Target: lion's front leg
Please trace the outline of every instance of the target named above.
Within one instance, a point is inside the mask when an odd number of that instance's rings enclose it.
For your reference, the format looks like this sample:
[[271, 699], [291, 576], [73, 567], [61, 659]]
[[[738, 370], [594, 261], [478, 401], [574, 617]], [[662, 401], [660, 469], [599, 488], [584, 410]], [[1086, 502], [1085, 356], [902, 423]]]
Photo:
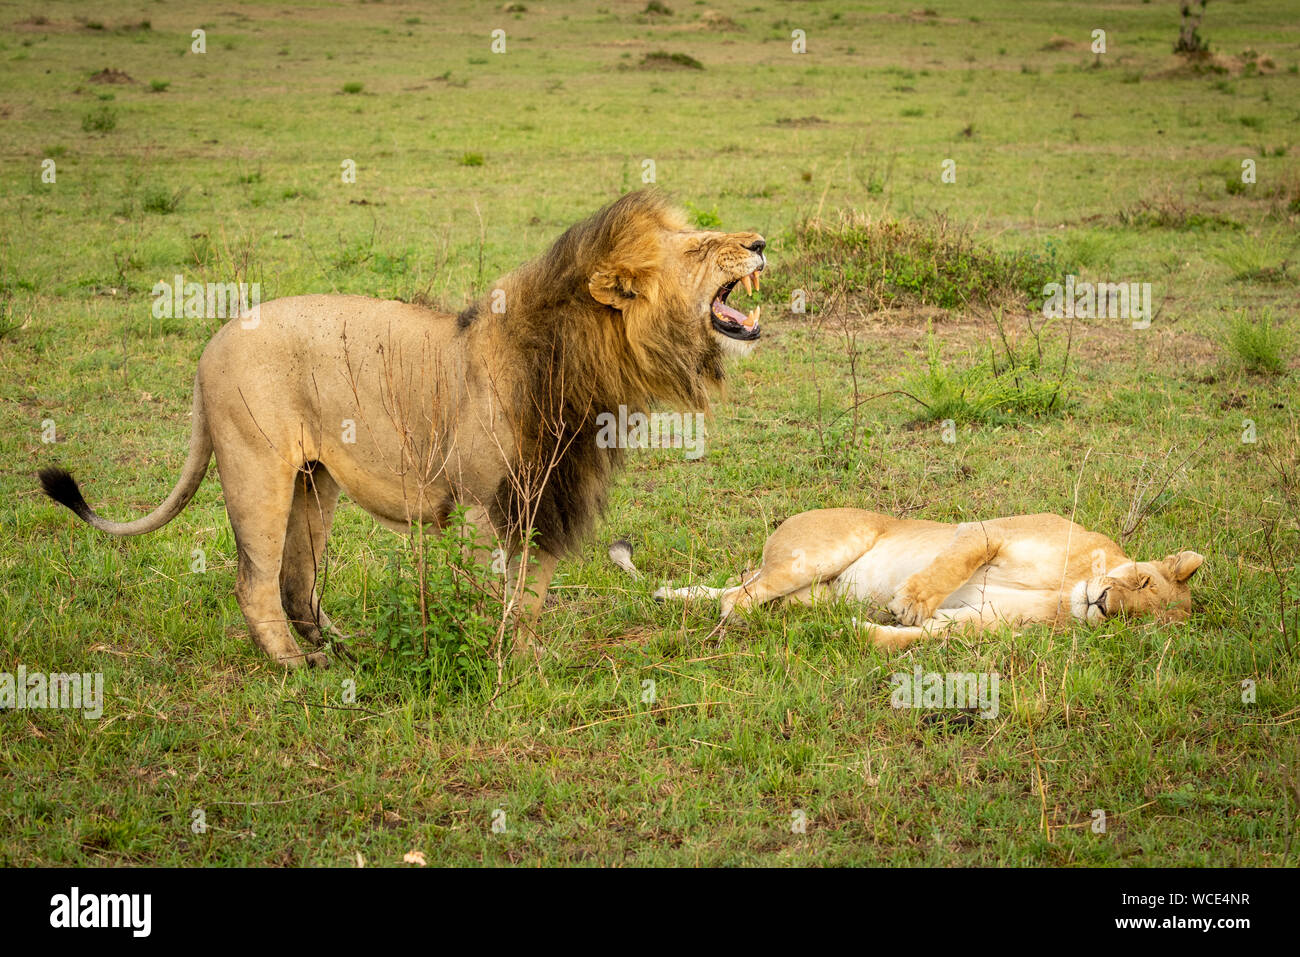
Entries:
[[[534, 549], [530, 552], [529, 569], [518, 568], [514, 576], [520, 610], [520, 618], [530, 625], [536, 622], [546, 598], [558, 561], [557, 557], [545, 551]], [[519, 582], [519, 576], [523, 576], [523, 583]]]
[[540, 656], [542, 645], [538, 639], [536, 625], [546, 598], [558, 561], [557, 556], [542, 550], [534, 549], [529, 552], [530, 561], [525, 569], [523, 562], [518, 560], [511, 565], [511, 573], [507, 578], [508, 590], [507, 599], [515, 605], [515, 628], [513, 648], [516, 653], [530, 652], [536, 657]]
[[465, 516], [475, 530], [472, 546], [479, 565], [493, 569], [492, 599], [499, 602], [501, 619], [507, 627], [514, 627], [514, 651], [537, 650], [540, 644], [536, 641], [535, 625], [545, 601], [559, 558], [536, 546], [525, 549], [518, 542], [513, 548], [502, 537], [491, 521], [488, 510], [472, 506]]
[[1001, 546], [1001, 540], [996, 531], [983, 523], [964, 523], [958, 527], [952, 542], [923, 569], [904, 580], [887, 608], [904, 626], [920, 626], [932, 619], [946, 598], [965, 583], [981, 566], [993, 562]]

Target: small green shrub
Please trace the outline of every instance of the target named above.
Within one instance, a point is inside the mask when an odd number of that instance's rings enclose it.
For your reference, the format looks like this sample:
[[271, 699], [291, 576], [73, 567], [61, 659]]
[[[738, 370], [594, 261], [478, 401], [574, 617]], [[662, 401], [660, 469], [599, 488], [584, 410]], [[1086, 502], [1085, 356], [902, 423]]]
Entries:
[[483, 166], [485, 162], [484, 154], [473, 152], [468, 152], [463, 154], [459, 160], [459, 165], [470, 167], [476, 167]]
[[491, 585], [491, 569], [475, 559], [475, 528], [468, 520], [466, 507], [455, 508], [442, 531], [426, 529], [422, 538], [413, 532], [408, 544], [398, 544], [389, 551], [387, 578], [375, 597], [381, 614], [374, 631], [384, 658], [424, 687], [454, 692], [471, 692], [486, 688], [495, 676], [494, 654], [499, 620], [491, 613], [498, 600]]
[[1265, 235], [1257, 236], [1243, 235], [1214, 254], [1215, 258], [1229, 269], [1233, 279], [1240, 282], [1267, 283], [1285, 283], [1294, 282], [1295, 274], [1288, 271], [1290, 264], [1284, 242], [1279, 237]]
[[182, 188], [173, 192], [162, 186], [151, 186], [146, 189], [141, 200], [141, 206], [144, 211], [166, 215], [175, 212], [179, 207], [186, 191]]
[[722, 222], [715, 207], [710, 210], [701, 209], [688, 201], [686, 205], [689, 212], [691, 222], [699, 229], [708, 230], [716, 230], [720, 229]]
[[643, 57], [641, 64], [642, 68], [653, 69], [688, 69], [703, 70], [704, 66], [699, 60], [685, 53], [671, 53], [661, 50], [648, 53]]
[[116, 111], [107, 106], [102, 106], [82, 116], [81, 129], [86, 132], [108, 132], [116, 129], [117, 119]]
[[782, 276], [771, 279], [773, 295], [779, 296], [787, 282], [807, 290], [809, 284], [824, 291], [843, 285], [844, 291], [862, 297], [881, 307], [919, 306], [962, 307], [972, 303], [997, 305], [1014, 298], [1040, 302], [1045, 283], [1059, 280], [1065, 271], [1054, 246], [1042, 254], [994, 251], [972, 240], [967, 233], [941, 218], [924, 221], [906, 220], [871, 220], [847, 214], [836, 221], [812, 219], [797, 226], [787, 248]]
[[361, 82], [346, 82], [342, 88], [342, 92], [346, 94], [360, 94], [365, 86]]
[[1067, 404], [1066, 392], [1071, 380], [1069, 346], [1062, 346], [1047, 335], [1052, 323], [1030, 328], [1027, 345], [1022, 346], [1008, 340], [999, 321], [1000, 346], [990, 346], [989, 354], [962, 368], [954, 368], [943, 361], [938, 342], [931, 329], [928, 338], [926, 365], [906, 380], [904, 391], [922, 406], [922, 420], [938, 422], [950, 420], [957, 424], [976, 422], [998, 422], [1017, 417], [1058, 414]]
[[1166, 198], [1158, 200], [1143, 200], [1119, 210], [1115, 216], [1121, 226], [1132, 228], [1169, 229], [1178, 230], [1207, 229], [1220, 229], [1239, 230], [1243, 227], [1240, 222], [1218, 214], [1199, 211], [1180, 199]]
[[1224, 332], [1225, 342], [1234, 360], [1250, 372], [1273, 375], [1281, 374], [1286, 368], [1286, 356], [1290, 347], [1290, 337], [1288, 328], [1282, 324], [1274, 322], [1271, 310], [1264, 309], [1255, 317], [1244, 311], [1239, 311], [1227, 322]]
[[1182, 18], [1178, 38], [1173, 47], [1175, 53], [1191, 56], [1203, 56], [1209, 52], [1209, 44], [1199, 35], [1199, 28], [1204, 17], [1207, 0], [1200, 0], [1200, 13], [1193, 18], [1192, 9], [1194, 4], [1190, 2], [1184, 2], [1181, 7], [1181, 14]]

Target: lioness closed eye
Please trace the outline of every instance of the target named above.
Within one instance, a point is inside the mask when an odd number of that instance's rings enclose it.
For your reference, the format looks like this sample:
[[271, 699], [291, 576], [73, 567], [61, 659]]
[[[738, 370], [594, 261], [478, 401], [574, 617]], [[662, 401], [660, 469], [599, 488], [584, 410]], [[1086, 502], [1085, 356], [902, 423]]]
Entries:
[[1111, 540], [1052, 513], [956, 524], [895, 518], [861, 509], [808, 510], [787, 520], [766, 540], [761, 567], [733, 588], [660, 588], [656, 598], [720, 599], [722, 618], [777, 598], [806, 603], [834, 597], [867, 601], [887, 606], [897, 625], [859, 624], [859, 628], [880, 648], [899, 649], [918, 639], [953, 630], [977, 630], [998, 623], [1098, 621], [1119, 615], [1150, 615], [1162, 620], [1185, 621], [1191, 606], [1188, 580], [1204, 562], [1200, 554], [1187, 550], [1155, 562], [1134, 562]]
[[[724, 233], [687, 228], [683, 215], [651, 190], [627, 195], [564, 233], [543, 255], [499, 280], [481, 299], [456, 317], [401, 302], [337, 295], [302, 296], [273, 301], [217, 331], [198, 363], [189, 454], [177, 485], [154, 513], [130, 523], [109, 522], [90, 509], [70, 474], [54, 467], [39, 474], [45, 492], [96, 528], [118, 536], [155, 531], [177, 516], [193, 498], [214, 452], [238, 552], [236, 595], [255, 643], [283, 666], [328, 663], [319, 649], [304, 655], [288, 625], [316, 650], [334, 627], [320, 607], [314, 584], [339, 495], [344, 492], [383, 523], [403, 531], [413, 522], [445, 523], [454, 505], [469, 506], [469, 518], [489, 541], [498, 540], [515, 556], [510, 576], [525, 575], [532, 591], [523, 599], [529, 619], [541, 607], [558, 557], [581, 540], [601, 508], [621, 450], [598, 440], [601, 415], [643, 412], [655, 401], [703, 411], [723, 377], [723, 354], [747, 352], [760, 336], [757, 311], [745, 316], [726, 302], [737, 284], [752, 289], [766, 265], [764, 239], [756, 233]], [[526, 572], [518, 558], [523, 530], [535, 529], [536, 566]]]

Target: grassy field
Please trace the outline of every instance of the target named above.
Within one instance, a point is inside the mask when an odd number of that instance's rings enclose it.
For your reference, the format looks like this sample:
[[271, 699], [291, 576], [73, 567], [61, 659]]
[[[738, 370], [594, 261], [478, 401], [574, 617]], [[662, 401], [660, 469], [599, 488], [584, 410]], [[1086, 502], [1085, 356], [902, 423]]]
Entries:
[[[0, 864], [399, 865], [411, 850], [438, 864], [1296, 865], [1300, 788], [1300, 455], [1295, 348], [1300, 167], [1300, 28], [1289, 0], [1210, 3], [1201, 31], [1214, 55], [1193, 62], [1175, 55], [1177, 4], [1018, 2], [667, 1], [672, 13], [647, 13], [644, 0], [498, 3], [0, 3], [0, 672], [103, 672], [105, 712], [96, 722], [66, 711], [0, 711]], [[761, 349], [733, 372], [698, 462], [670, 449], [633, 453], [591, 547], [562, 566], [543, 624], [552, 652], [539, 669], [516, 664], [500, 697], [420, 686], [374, 647], [401, 541], [352, 505], [339, 511], [324, 604], [356, 638], [361, 664], [283, 675], [252, 648], [234, 597], [234, 547], [214, 471], [182, 517], [150, 537], [110, 541], [38, 494], [33, 473], [57, 459], [82, 477], [89, 501], [112, 519], [143, 514], [169, 491], [184, 459], [194, 363], [218, 321], [153, 318], [150, 291], [158, 280], [260, 281], [263, 298], [331, 291], [434, 300], [454, 309], [582, 216], [641, 182], [649, 159], [658, 183], [703, 221], [766, 234], [770, 261]], [[1206, 555], [1190, 624], [1006, 631], [884, 655], [857, 638], [842, 607], [762, 611], [713, 641], [714, 609], [658, 606], [649, 595], [658, 580], [721, 582], [754, 560], [777, 521], [804, 509], [843, 504], [946, 521], [1054, 510], [1115, 538], [1142, 559], [1192, 547]], [[916, 669], [1001, 675], [998, 718], [966, 722], [890, 707], [890, 674]], [[1041, 284], [1066, 277], [1151, 284], [1157, 314], [1147, 329], [1116, 318], [1043, 321]], [[631, 536], [645, 580], [635, 583], [609, 564], [603, 544]], [[806, 292], [808, 312], [788, 311], [794, 289]]]

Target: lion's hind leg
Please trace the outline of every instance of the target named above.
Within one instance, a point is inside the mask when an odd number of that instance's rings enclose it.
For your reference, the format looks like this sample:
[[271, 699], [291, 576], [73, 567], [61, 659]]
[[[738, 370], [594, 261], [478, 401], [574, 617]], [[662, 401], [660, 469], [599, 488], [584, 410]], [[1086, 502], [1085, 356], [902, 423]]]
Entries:
[[283, 606], [297, 633], [315, 649], [325, 642], [325, 631], [335, 638], [340, 637], [321, 607], [317, 587], [322, 558], [331, 528], [335, 509], [341, 489], [323, 465], [318, 463], [299, 472], [295, 478], [293, 500], [288, 520], [280, 573], [280, 586]]
[[290, 669], [307, 663], [323, 667], [327, 662], [322, 653], [304, 654], [290, 629], [282, 599], [280, 575], [298, 470], [267, 446], [265, 439], [242, 441], [237, 437], [219, 436], [214, 443], [227, 511], [239, 553], [235, 593], [255, 644], [275, 662]]

